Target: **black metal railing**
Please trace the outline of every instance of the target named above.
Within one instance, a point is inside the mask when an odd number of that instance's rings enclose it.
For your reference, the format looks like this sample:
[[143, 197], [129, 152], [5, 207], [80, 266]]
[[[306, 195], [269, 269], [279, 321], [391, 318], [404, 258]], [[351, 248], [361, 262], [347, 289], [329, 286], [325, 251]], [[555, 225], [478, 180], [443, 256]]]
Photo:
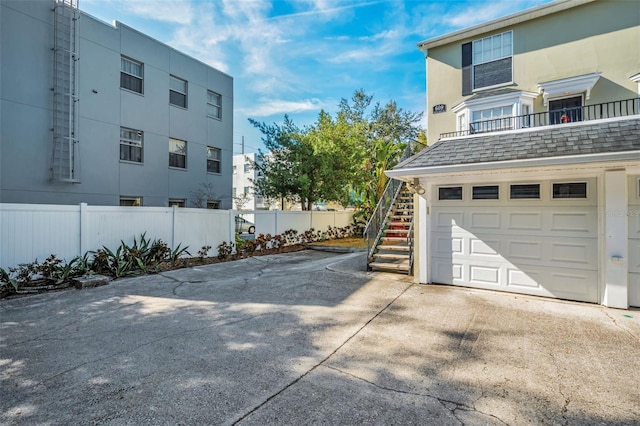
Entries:
[[538, 113], [482, 121], [470, 122], [468, 129], [440, 134], [440, 139], [504, 131], [508, 130], [532, 128], [553, 125], [560, 125], [568, 123], [634, 115], [639, 113], [639, 98], [633, 98], [624, 100], [561, 109]]
[[382, 235], [383, 226], [385, 225], [387, 217], [398, 195], [402, 189], [404, 184], [404, 181], [393, 179], [389, 179], [386, 188], [377, 205], [363, 233], [363, 237], [367, 242], [367, 250], [368, 256], [372, 256], [378, 242]]

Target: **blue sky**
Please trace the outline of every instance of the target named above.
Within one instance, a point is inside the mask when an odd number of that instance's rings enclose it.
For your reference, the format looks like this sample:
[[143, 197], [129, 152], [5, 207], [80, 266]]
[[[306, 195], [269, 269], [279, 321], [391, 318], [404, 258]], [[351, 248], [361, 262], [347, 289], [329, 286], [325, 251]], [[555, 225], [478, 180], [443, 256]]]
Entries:
[[513, 0], [427, 1], [405, 0], [369, 1], [349, 0], [80, 0], [80, 9], [106, 22], [120, 21], [234, 77], [234, 153], [240, 153], [242, 136], [245, 140], [245, 152], [254, 152], [263, 147], [260, 133], [248, 122], [248, 118], [267, 123], [281, 123], [287, 113], [298, 126], [313, 124], [322, 109], [334, 114], [341, 98], [350, 98], [354, 91], [361, 88], [383, 104], [392, 99], [405, 110], [420, 112], [425, 110], [425, 62], [423, 53], [417, 49], [417, 42], [539, 5], [549, 0]]

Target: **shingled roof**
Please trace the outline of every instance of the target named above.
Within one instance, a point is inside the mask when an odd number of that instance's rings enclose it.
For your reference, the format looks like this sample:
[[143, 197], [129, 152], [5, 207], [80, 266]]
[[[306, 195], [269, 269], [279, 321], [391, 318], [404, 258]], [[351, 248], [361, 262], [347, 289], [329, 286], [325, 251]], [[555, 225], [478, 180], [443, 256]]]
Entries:
[[640, 118], [635, 117], [623, 120], [573, 123], [566, 125], [548, 126], [537, 130], [497, 133], [468, 137], [441, 140], [397, 165], [393, 170], [409, 169], [516, 160], [534, 159], [591, 154], [631, 151], [640, 151]]

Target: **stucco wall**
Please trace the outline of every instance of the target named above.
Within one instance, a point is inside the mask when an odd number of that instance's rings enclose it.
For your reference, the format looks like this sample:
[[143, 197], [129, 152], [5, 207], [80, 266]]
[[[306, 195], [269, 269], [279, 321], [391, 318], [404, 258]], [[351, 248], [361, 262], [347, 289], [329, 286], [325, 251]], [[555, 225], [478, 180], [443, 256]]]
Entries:
[[[440, 133], [456, 131], [455, 113], [451, 112], [451, 108], [468, 98], [462, 96], [461, 45], [487, 36], [513, 30], [513, 85], [507, 86], [519, 90], [538, 92], [538, 83], [597, 72], [602, 74], [585, 105], [632, 98], [637, 95], [637, 84], [628, 79], [640, 69], [640, 9], [635, 1], [596, 1], [560, 12], [442, 46], [429, 49], [427, 62], [428, 72], [428, 136], [431, 143], [438, 140]], [[534, 112], [547, 111], [540, 96], [534, 101]], [[437, 104], [447, 104], [447, 113], [433, 114], [432, 107]]]

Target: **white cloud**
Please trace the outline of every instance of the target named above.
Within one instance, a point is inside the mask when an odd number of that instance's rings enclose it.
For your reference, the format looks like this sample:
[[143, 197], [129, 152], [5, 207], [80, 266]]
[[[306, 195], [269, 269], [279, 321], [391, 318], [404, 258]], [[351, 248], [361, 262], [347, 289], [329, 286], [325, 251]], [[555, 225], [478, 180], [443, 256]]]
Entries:
[[[483, 3], [481, 7], [477, 7], [476, 3], [454, 14], [445, 15], [442, 20], [445, 24], [457, 28], [463, 28], [486, 22], [494, 19], [508, 15], [522, 9], [523, 2], [515, 2], [511, 0], [502, 2], [488, 3]], [[539, 1], [533, 4], [542, 3]]]
[[266, 117], [274, 115], [279, 115], [304, 112], [307, 111], [320, 111], [323, 107], [323, 103], [318, 99], [314, 98], [297, 101], [290, 101], [278, 99], [262, 99], [256, 104], [246, 108], [239, 108], [239, 112], [252, 117]]
[[129, 12], [142, 17], [164, 22], [174, 23], [183, 25], [191, 23], [193, 16], [191, 4], [190, 0], [172, 0], [168, 1], [146, 0], [115, 0], [123, 4], [120, 7]]

